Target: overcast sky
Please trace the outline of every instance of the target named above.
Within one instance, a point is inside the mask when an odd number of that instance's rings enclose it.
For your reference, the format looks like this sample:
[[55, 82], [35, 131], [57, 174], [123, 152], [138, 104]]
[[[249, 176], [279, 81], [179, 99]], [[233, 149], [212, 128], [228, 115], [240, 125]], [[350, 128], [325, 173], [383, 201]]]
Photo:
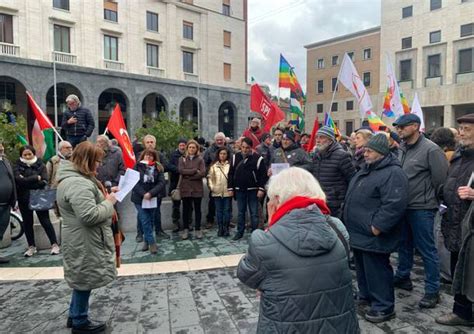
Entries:
[[279, 54], [282, 53], [287, 60], [295, 69], [296, 74], [304, 90], [306, 91], [306, 52], [305, 45], [380, 25], [380, 0], [249, 0], [248, 10], [249, 22], [249, 48], [248, 52], [249, 68], [249, 79], [253, 76], [259, 84], [265, 84], [269, 85], [273, 94], [277, 95], [279, 61]]

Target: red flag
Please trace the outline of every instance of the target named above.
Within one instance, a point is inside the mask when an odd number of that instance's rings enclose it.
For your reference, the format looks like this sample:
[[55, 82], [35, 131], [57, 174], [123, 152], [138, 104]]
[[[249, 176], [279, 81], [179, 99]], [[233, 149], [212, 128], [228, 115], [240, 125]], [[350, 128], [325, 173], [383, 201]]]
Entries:
[[111, 133], [115, 138], [118, 142], [122, 150], [123, 157], [124, 163], [127, 168], [133, 168], [136, 162], [136, 159], [133, 151], [132, 144], [125, 125], [122, 115], [120, 105], [117, 103], [107, 125], [107, 131]]
[[306, 150], [307, 152], [311, 152], [313, 149], [315, 145], [316, 135], [319, 128], [319, 122], [317, 114], [316, 116], [311, 134], [311, 136], [309, 142], [307, 143]]
[[250, 109], [255, 112], [261, 114], [265, 125], [264, 124], [263, 132], [269, 132], [272, 126], [285, 118], [284, 112], [274, 103], [267, 97], [258, 84], [254, 84], [251, 86], [250, 105]]

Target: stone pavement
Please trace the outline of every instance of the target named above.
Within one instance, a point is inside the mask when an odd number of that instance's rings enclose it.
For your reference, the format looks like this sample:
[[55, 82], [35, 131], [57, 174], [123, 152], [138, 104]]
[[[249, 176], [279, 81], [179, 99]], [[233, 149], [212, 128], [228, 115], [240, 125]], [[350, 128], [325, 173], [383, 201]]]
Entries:
[[[192, 270], [183, 272], [149, 274], [157, 271], [145, 269], [168, 263], [159, 261], [182, 259], [193, 261], [212, 261], [223, 255], [240, 253], [246, 249], [246, 241], [235, 242], [213, 236], [216, 231], [208, 231], [206, 239], [182, 242], [177, 239], [161, 242], [162, 254], [154, 257], [140, 251], [131, 234], [125, 247], [124, 262], [133, 263], [124, 266], [127, 270], [126, 275], [119, 278], [107, 287], [95, 290], [92, 295], [90, 312], [93, 319], [107, 321], [111, 333], [255, 333], [258, 319], [259, 301], [254, 291], [240, 283], [235, 274], [235, 267], [227, 267], [208, 270], [194, 270], [192, 265], [175, 270]], [[63, 279], [50, 279], [20, 280], [18, 276], [8, 277], [9, 281], [0, 281], [0, 333], [70, 333], [65, 327], [71, 291]], [[361, 316], [363, 312], [359, 310], [360, 325], [363, 333], [371, 334], [388, 333], [474, 333], [473, 329], [461, 327], [457, 328], [442, 326], [435, 323], [434, 318], [443, 313], [451, 311], [452, 303], [448, 285], [442, 285], [442, 302], [433, 310], [419, 310], [417, 304], [423, 293], [423, 272], [418, 258], [413, 274], [415, 288], [413, 292], [396, 291], [397, 302], [396, 306], [397, 318], [389, 322], [377, 325], [367, 323]], [[21, 270], [27, 271], [38, 269], [31, 267], [60, 265], [60, 257], [50, 257], [46, 251], [30, 259], [21, 258], [24, 245], [18, 241], [8, 250], [13, 257], [12, 266], [22, 266]], [[51, 267], [52, 278], [60, 267]], [[234, 266], [239, 256], [228, 255], [227, 258], [234, 258]]]

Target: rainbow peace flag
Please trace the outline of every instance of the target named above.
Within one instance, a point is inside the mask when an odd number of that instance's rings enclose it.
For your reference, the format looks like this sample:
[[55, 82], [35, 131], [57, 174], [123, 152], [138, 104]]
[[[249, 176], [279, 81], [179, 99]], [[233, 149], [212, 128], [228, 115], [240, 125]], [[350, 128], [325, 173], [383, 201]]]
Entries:
[[366, 114], [367, 116], [370, 128], [374, 131], [378, 131], [380, 130], [380, 126], [386, 126], [384, 122], [373, 112], [372, 111], [368, 111]]
[[341, 136], [341, 134], [335, 123], [330, 115], [326, 112], [325, 114], [324, 125], [329, 127], [333, 129], [336, 136], [337, 137]]
[[411, 112], [411, 109], [409, 105], [407, 100], [402, 92], [400, 90], [400, 97], [404, 113], [405, 114], [407, 114]]
[[286, 59], [280, 54], [279, 84], [279, 88], [290, 88], [290, 108], [291, 112], [292, 124], [296, 125], [300, 130], [304, 130], [305, 125], [304, 120], [304, 106], [306, 98], [300, 85], [293, 69]]
[[383, 111], [383, 115], [384, 115], [387, 117], [394, 117], [395, 115], [391, 107], [391, 102], [393, 94], [393, 89], [389, 87], [387, 87], [387, 90], [384, 97]]

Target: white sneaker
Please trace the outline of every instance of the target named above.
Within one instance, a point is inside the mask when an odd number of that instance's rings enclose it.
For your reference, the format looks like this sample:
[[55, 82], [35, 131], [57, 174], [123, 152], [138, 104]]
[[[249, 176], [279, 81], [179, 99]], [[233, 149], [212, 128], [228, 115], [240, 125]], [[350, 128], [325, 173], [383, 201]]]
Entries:
[[60, 253], [60, 249], [58, 245], [57, 244], [53, 244], [51, 250], [51, 255], [58, 255]]
[[36, 255], [37, 251], [36, 247], [32, 246], [30, 246], [24, 254], [25, 257], [32, 257], [35, 253]]

